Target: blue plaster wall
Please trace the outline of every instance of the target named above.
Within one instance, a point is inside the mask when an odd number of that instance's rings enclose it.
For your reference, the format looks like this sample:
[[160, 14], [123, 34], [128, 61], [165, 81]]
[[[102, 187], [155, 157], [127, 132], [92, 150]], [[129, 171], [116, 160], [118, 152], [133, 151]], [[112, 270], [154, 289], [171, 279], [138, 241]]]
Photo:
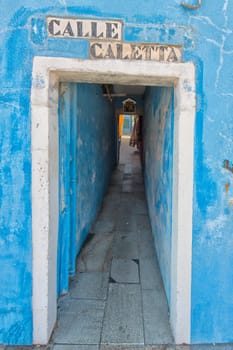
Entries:
[[116, 164], [116, 133], [117, 125], [115, 117], [113, 105], [103, 94], [101, 85], [93, 84], [88, 84], [62, 83], [60, 89], [60, 106], [59, 110], [60, 128], [60, 209], [59, 232], [58, 259], [58, 294], [66, 292], [69, 286], [69, 275], [75, 274], [75, 267], [76, 257], [80, 250], [89, 232], [91, 226], [101, 205], [103, 197], [107, 188], [113, 168]]
[[60, 83], [59, 90], [59, 106], [58, 110], [59, 130], [59, 222], [58, 243], [57, 266], [57, 289], [58, 295], [67, 292], [69, 284], [69, 275], [75, 273], [75, 268], [76, 252], [75, 248], [76, 244], [76, 206], [77, 178], [77, 101], [77, 84], [73, 83]]
[[[0, 178], [0, 244], [1, 248], [0, 261], [1, 270], [0, 275], [1, 290], [0, 297], [0, 343], [30, 344], [32, 340], [31, 305], [32, 282], [31, 243], [31, 211], [30, 96], [32, 61], [35, 55], [88, 58], [88, 40], [51, 39], [47, 37], [45, 26], [45, 15], [74, 16], [123, 19], [124, 23], [124, 40], [131, 41], [169, 43], [183, 45], [183, 60], [195, 62], [196, 70], [197, 108], [195, 131], [195, 161], [193, 211], [192, 323], [192, 342], [222, 342], [233, 341], [232, 325], [233, 317], [233, 238], [232, 234], [233, 228], [231, 197], [233, 199], [233, 175], [222, 167], [224, 158], [232, 161], [233, 140], [232, 136], [233, 84], [232, 64], [233, 54], [233, 2], [228, 0], [203, 1], [202, 7], [196, 11], [190, 11], [183, 8], [180, 1], [168, 0], [129, 0], [107, 1], [79, 0], [78, 5], [76, 0], [13, 0], [4, 3], [1, 9], [0, 55]], [[225, 190], [225, 183], [230, 183], [228, 196]], [[189, 4], [195, 1], [187, 0]]]
[[173, 88], [167, 88], [151, 87], [147, 89], [145, 96], [145, 104], [143, 122], [143, 145], [144, 175], [145, 187], [152, 230], [154, 237], [156, 250], [168, 302], [170, 305], [170, 286], [171, 264], [171, 236], [172, 232], [171, 228], [172, 218], [172, 178], [173, 156], [173, 123], [174, 119], [173, 106]]
[[78, 84], [77, 91], [78, 95], [77, 102], [78, 106], [77, 113], [77, 132], [78, 136], [77, 143], [77, 221], [76, 252], [78, 253], [85, 239], [101, 205], [103, 197], [109, 183], [110, 177], [117, 160], [116, 149], [116, 133], [117, 125], [112, 102], [111, 104], [107, 98], [103, 96], [101, 85], [91, 84]]

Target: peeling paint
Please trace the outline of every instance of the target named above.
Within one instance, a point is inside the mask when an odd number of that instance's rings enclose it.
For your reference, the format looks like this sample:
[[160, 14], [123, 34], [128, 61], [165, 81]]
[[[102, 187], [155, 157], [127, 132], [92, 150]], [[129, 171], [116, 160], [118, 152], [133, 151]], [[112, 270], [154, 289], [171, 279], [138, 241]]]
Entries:
[[[68, 289], [69, 276], [75, 273], [76, 258], [89, 232], [89, 230], [95, 218], [100, 207], [103, 196], [106, 190], [113, 167], [116, 161], [115, 146], [114, 141], [115, 131], [114, 114], [112, 105], [102, 94], [101, 86], [94, 84], [72, 84], [62, 83], [60, 89], [60, 204], [60, 211], [58, 259], [59, 263], [58, 276], [58, 293], [65, 293]], [[71, 123], [76, 124], [77, 134], [73, 141], [70, 132], [72, 132]], [[73, 177], [71, 166], [75, 156], [75, 167]], [[75, 102], [72, 106], [72, 90], [75, 95]], [[72, 196], [75, 203], [75, 208], [72, 208], [71, 202]], [[75, 182], [75, 186], [71, 192], [71, 187]], [[91, 101], [91, 109], [88, 109]], [[72, 147], [74, 147], [72, 156]]]
[[145, 114], [143, 122], [144, 134], [143, 133], [145, 159], [144, 168], [145, 183], [148, 205], [152, 228], [155, 240], [156, 249], [168, 302], [170, 305], [170, 299], [171, 287], [170, 283], [171, 279], [171, 233], [172, 211], [172, 179], [173, 147], [173, 113], [172, 88], [147, 88], [147, 92], [145, 102]]
[[34, 80], [33, 79], [32, 84], [35, 88], [42, 89], [45, 87], [45, 82], [43, 78], [44, 77], [42, 77], [38, 75], [39, 76], [36, 76]]

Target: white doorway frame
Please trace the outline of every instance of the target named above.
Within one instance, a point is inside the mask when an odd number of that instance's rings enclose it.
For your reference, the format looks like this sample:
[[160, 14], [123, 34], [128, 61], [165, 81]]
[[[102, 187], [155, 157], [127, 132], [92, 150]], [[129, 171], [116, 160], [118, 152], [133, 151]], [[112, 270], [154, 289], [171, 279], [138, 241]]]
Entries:
[[191, 323], [191, 274], [192, 252], [192, 217], [193, 207], [194, 125], [196, 109], [195, 92], [195, 69], [193, 63], [165, 63], [146, 61], [98, 60], [85, 60], [56, 57], [35, 57], [33, 63], [31, 98], [32, 180], [32, 234], [33, 256], [33, 344], [46, 344], [56, 323], [57, 311], [57, 250], [58, 228], [58, 140], [59, 136], [58, 125], [58, 87], [60, 81], [120, 84], [133, 85], [162, 86], [173, 86], [175, 94], [174, 143], [173, 167], [172, 244], [171, 271], [171, 293], [170, 320], [174, 338], [176, 344], [190, 343]]

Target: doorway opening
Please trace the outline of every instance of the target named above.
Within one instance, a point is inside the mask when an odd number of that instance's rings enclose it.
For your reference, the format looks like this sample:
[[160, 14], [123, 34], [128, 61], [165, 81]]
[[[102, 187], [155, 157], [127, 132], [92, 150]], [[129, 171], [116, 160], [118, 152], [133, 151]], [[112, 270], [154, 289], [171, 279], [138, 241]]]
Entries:
[[156, 257], [154, 242], [151, 230], [145, 196], [140, 160], [139, 151], [129, 145], [129, 138], [123, 137], [121, 141], [121, 155], [119, 163], [113, 172], [108, 189], [97, 217], [78, 256], [77, 263], [77, 274], [71, 278], [68, 292], [65, 297], [60, 297], [58, 303], [58, 321], [52, 339], [55, 344], [77, 344], [81, 345], [94, 344], [136, 345], [167, 344], [173, 343], [168, 316], [168, 307]]
[[108, 61], [102, 62], [57, 58], [35, 57], [33, 67], [33, 84], [31, 97], [32, 115], [32, 210], [33, 244], [33, 309], [34, 343], [44, 344], [48, 341], [56, 320], [56, 293], [58, 225], [59, 200], [58, 191], [58, 116], [57, 112], [59, 81], [113, 84], [119, 82], [129, 85], [158, 86], [174, 87], [174, 138], [173, 161], [172, 214], [172, 237], [171, 272], [170, 321], [176, 343], [190, 343], [191, 264], [192, 220], [193, 154], [193, 149], [195, 106], [195, 89], [194, 68], [191, 63], [173, 64], [168, 64], [149, 62], [134, 62]]
[[[129, 145], [132, 147], [136, 147], [137, 150], [141, 153], [142, 153], [142, 141], [143, 143], [142, 136], [142, 127], [143, 117], [142, 115], [134, 114], [120, 114], [118, 117], [118, 126], [119, 145], [120, 147], [122, 138], [124, 139], [128, 139], [129, 141]], [[119, 157], [120, 159], [120, 154]]]

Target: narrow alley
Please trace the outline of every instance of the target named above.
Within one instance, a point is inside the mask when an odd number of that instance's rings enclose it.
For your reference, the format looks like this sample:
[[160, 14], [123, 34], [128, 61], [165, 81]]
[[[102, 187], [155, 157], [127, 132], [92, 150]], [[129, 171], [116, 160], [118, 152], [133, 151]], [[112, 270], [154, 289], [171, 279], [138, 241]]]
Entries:
[[129, 139], [125, 136], [122, 141], [120, 163], [118, 167], [113, 174], [109, 188], [104, 200], [102, 208], [77, 261], [78, 274], [72, 280], [69, 294], [60, 298], [58, 305], [58, 323], [53, 336], [53, 343], [56, 344], [55, 349], [76, 349], [73, 345], [90, 345], [87, 349], [96, 350], [100, 344], [102, 350], [113, 349], [107, 344], [125, 345], [166, 344], [173, 343], [169, 323], [168, 308], [156, 257], [147, 209], [140, 164], [139, 153], [135, 148], [129, 147]]

